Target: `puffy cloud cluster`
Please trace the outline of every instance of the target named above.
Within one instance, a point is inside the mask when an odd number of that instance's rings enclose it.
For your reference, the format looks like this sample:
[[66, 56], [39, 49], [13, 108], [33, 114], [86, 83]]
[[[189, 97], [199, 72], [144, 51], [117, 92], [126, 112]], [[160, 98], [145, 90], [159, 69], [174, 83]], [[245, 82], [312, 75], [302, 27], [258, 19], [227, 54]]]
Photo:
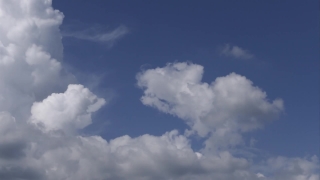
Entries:
[[201, 82], [203, 71], [203, 67], [199, 65], [184, 63], [167, 64], [164, 68], [151, 69], [141, 73], [137, 77], [139, 86], [144, 89], [144, 95], [141, 99], [142, 103], [156, 108], [163, 112], [175, 115], [185, 120], [190, 126], [193, 131], [203, 137], [210, 133], [214, 134], [210, 139], [216, 144], [226, 143], [237, 144], [241, 142], [241, 137], [237, 132], [245, 132], [261, 128], [266, 123], [278, 117], [279, 113], [283, 111], [283, 102], [280, 98], [269, 103], [266, 97], [266, 93], [257, 87], [253, 86], [252, 82], [244, 77], [234, 73], [232, 73], [224, 77], [220, 77], [210, 84]]
[[61, 41], [61, 36], [59, 32], [59, 27], [63, 19], [63, 14], [51, 7], [51, 1], [47, 0], [43, 1], [33, 0], [18, 0], [6, 1], [2, 0], [0, 3], [0, 90], [0, 110], [4, 110], [12, 112], [16, 115], [22, 116], [30, 113], [29, 108], [35, 100], [41, 100], [54, 91], [62, 91], [68, 83], [73, 82], [73, 77], [64, 72], [61, 62], [63, 54], [63, 47]]
[[54, 130], [63, 130], [68, 132], [70, 131], [72, 132], [77, 129], [81, 129], [92, 123], [91, 122], [91, 114], [101, 108], [101, 106], [105, 104], [105, 99], [99, 98], [81, 85], [69, 85], [65, 93], [56, 94], [52, 94], [41, 102], [34, 103], [31, 109], [32, 116], [31, 117], [30, 122], [37, 124], [45, 130], [47, 131]]
[[[145, 180], [149, 179], [186, 180], [196, 179], [207, 180], [231, 180], [235, 179], [257, 180], [261, 179], [274, 180], [314, 180], [319, 178], [318, 157], [306, 158], [287, 158], [283, 157], [271, 158], [257, 164], [243, 157], [235, 157], [228, 147], [234, 139], [241, 138], [241, 133], [260, 128], [266, 123], [277, 117], [283, 108], [281, 99], [270, 102], [266, 100], [266, 94], [243, 76], [233, 74], [216, 79], [211, 85], [201, 82], [203, 67], [195, 64], [179, 63], [167, 65], [166, 67], [148, 70], [138, 75], [138, 83], [144, 90], [145, 94], [142, 98], [143, 103], [184, 119], [190, 126], [192, 131], [204, 138], [209, 137], [204, 148], [197, 152], [192, 149], [188, 136], [180, 134], [175, 130], [165, 133], [161, 136], [145, 135], [133, 138], [126, 135], [108, 141], [99, 136], [82, 136], [77, 131], [92, 123], [91, 115], [102, 107], [106, 102], [81, 85], [74, 84], [72, 76], [63, 70], [61, 37], [58, 26], [62, 23], [63, 13], [53, 9], [51, 0], [0, 0], [0, 179], [13, 180], [110, 180]], [[222, 147], [224, 142], [227, 146], [223, 149], [209, 149], [214, 146]]]
[[318, 158], [315, 156], [312, 157], [308, 159], [304, 158], [290, 158], [282, 157], [272, 158], [268, 160], [267, 161], [267, 165], [269, 169], [270, 172], [271, 170], [276, 178], [276, 179], [280, 179], [305, 180], [314, 180], [319, 179], [319, 174], [314, 173], [319, 171]]

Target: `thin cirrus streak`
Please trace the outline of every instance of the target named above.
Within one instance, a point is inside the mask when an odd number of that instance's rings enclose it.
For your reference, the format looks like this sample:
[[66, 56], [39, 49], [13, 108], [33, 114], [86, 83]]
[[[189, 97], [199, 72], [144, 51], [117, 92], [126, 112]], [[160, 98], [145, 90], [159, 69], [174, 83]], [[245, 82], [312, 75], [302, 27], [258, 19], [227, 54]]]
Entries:
[[[99, 135], [87, 136], [81, 135], [78, 131], [92, 124], [92, 114], [102, 108], [108, 102], [97, 96], [87, 88], [80, 84], [76, 84], [72, 74], [65, 71], [62, 61], [62, 46], [59, 28], [63, 19], [62, 13], [52, 8], [52, 2], [48, 0], [11, 1], [0, 0], [0, 142], [0, 179], [15, 180], [25, 179], [30, 180], [104, 180], [108, 179], [117, 180], [131, 179], [136, 180], [152, 179], [181, 180], [199, 179], [204, 180], [262, 180], [315, 180], [319, 178], [319, 165], [317, 156], [300, 158], [272, 157], [256, 163], [245, 157], [237, 157], [232, 153], [234, 149], [243, 146], [243, 133], [258, 130], [270, 122], [274, 121], [282, 113], [284, 105], [281, 99], [268, 100], [266, 93], [245, 77], [234, 73], [216, 79], [210, 84], [202, 82], [203, 66], [191, 63], [172, 63], [165, 66], [140, 72], [137, 76], [138, 86], [143, 90], [142, 103], [164, 112], [178, 117], [188, 124], [191, 129], [182, 135], [176, 129], [159, 136], [145, 134], [135, 138], [125, 135], [108, 141]], [[190, 136], [197, 136], [205, 140], [204, 146], [197, 152], [192, 148]]]
[[67, 31], [63, 31], [62, 36], [63, 34], [63, 37], [75, 38], [77, 39], [90, 41], [95, 42], [103, 43], [107, 44], [111, 46], [118, 40], [125, 36], [125, 35], [129, 33], [129, 29], [125, 26], [124, 25], [120, 25], [120, 26], [112, 30], [107, 30], [109, 31], [103, 30], [100, 29], [102, 28], [95, 26], [83, 30], [77, 31], [78, 30], [73, 31], [69, 30]]

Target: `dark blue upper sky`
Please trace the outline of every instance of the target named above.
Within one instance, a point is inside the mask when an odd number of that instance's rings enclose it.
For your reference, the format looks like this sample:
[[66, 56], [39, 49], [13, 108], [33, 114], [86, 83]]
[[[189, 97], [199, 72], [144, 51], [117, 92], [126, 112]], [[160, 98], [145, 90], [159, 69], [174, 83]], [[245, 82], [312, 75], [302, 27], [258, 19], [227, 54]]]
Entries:
[[[295, 156], [319, 154], [319, 42], [318, 1], [314, 0], [303, 1], [299, 0], [263, 1], [250, 0], [242, 1], [234, 0], [224, 1], [220, 0], [214, 1], [169, 1], [115, 0], [111, 1], [99, 0], [53, 0], [53, 6], [65, 14], [64, 24], [62, 30], [75, 24], [82, 24], [88, 27], [98, 25], [102, 27], [113, 29], [123, 24], [131, 31], [110, 48], [104, 44], [85, 41], [69, 38], [63, 38], [65, 58], [65, 62], [71, 65], [80, 71], [90, 74], [105, 75], [97, 91], [103, 93], [112, 91], [114, 97], [108, 106], [97, 115], [97, 121], [92, 126], [101, 127], [101, 135], [108, 139], [127, 134], [135, 137], [146, 133], [159, 135], [166, 131], [177, 129], [183, 131], [186, 127], [183, 121], [171, 116], [163, 114], [154, 109], [144, 106], [139, 100], [143, 92], [136, 87], [136, 74], [143, 69], [161, 67], [169, 62], [180, 61], [189, 61], [204, 66], [205, 72], [203, 81], [210, 82], [216, 78], [234, 72], [245, 76], [257, 86], [267, 92], [269, 99], [282, 98], [285, 104], [285, 112], [280, 119], [260, 130], [246, 135], [258, 140], [257, 147], [278, 155]], [[256, 57], [248, 60], [221, 56], [217, 49], [227, 43], [236, 45], [247, 50]], [[109, 124], [103, 127], [103, 121], [108, 120]]]

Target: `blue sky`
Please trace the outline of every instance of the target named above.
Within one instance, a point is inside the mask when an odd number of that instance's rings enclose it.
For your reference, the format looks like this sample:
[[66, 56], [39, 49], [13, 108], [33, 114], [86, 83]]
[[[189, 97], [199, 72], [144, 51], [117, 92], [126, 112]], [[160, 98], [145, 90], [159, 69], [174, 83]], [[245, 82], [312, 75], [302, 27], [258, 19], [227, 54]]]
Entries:
[[0, 0], [0, 179], [17, 180], [160, 180], [315, 180], [319, 179], [319, 26], [318, 2], [289, 0], [275, 1], [219, 1], [152, 1], [56, 0]]
[[[180, 62], [189, 61], [204, 66], [205, 71], [203, 81], [210, 83], [217, 77], [226, 75], [233, 72], [246, 76], [257, 86], [264, 90], [270, 99], [279, 98], [284, 100], [285, 110], [280, 119], [266, 126], [264, 130], [246, 134], [258, 140], [256, 146], [272, 154], [295, 156], [318, 154], [319, 148], [319, 79], [318, 10], [318, 2], [314, 1], [202, 1], [175, 1], [169, 3], [165, 1], [103, 1], [99, 0], [85, 1], [72, 0], [68, 1], [56, 0], [52, 5], [64, 13], [65, 17], [62, 29], [77, 25], [87, 26], [98, 25], [111, 30], [123, 24], [129, 29], [129, 33], [119, 40], [110, 49], [106, 44], [91, 42], [70, 38], [63, 38], [65, 62], [82, 71], [104, 76], [100, 83], [99, 88], [106, 88], [116, 93], [110, 105], [99, 112], [99, 118], [108, 119], [109, 123], [101, 133], [107, 139], [116, 137], [126, 133], [132, 136], [137, 136], [147, 133], [157, 135], [172, 129], [184, 130], [187, 126], [180, 120], [170, 115], [165, 115], [154, 109], [143, 106], [139, 100], [143, 92], [137, 87], [135, 76], [140, 70], [164, 66], [168, 62]], [[251, 59], [242, 59], [221, 55], [218, 48], [226, 44], [231, 44], [241, 47], [255, 56]], [[97, 124], [102, 123], [97, 120]]]

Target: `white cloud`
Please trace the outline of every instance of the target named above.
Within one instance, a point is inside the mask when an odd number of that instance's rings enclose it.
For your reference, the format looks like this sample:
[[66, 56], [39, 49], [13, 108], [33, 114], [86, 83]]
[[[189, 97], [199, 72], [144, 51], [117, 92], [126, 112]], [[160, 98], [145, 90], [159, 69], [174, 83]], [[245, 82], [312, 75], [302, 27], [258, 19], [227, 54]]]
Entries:
[[235, 58], [244, 59], [251, 59], [255, 56], [254, 55], [250, 53], [246, 50], [243, 49], [238, 46], [233, 46], [229, 44], [226, 44], [225, 46], [221, 48], [220, 53], [223, 55]]
[[[98, 136], [84, 137], [79, 136], [68, 140], [64, 140], [59, 146], [48, 149], [37, 159], [33, 159], [33, 165], [37, 166], [40, 175], [46, 170], [47, 179], [68, 179], [72, 180], [81, 179], [131, 179], [135, 180], [144, 179], [210, 179], [214, 177], [219, 180], [236, 178], [239, 172], [244, 172], [249, 163], [245, 160], [232, 157], [228, 152], [221, 152], [219, 156], [215, 157], [205, 157], [199, 158], [191, 148], [186, 137], [178, 134], [177, 131], [172, 131], [159, 136], [144, 135], [136, 138], [132, 138], [128, 136], [123, 136], [112, 140], [108, 142]], [[244, 177], [250, 177], [250, 175], [241, 175]], [[51, 141], [55, 140], [51, 137]]]
[[75, 130], [84, 128], [91, 123], [91, 114], [101, 108], [101, 106], [105, 104], [105, 100], [96, 96], [92, 93], [86, 88], [81, 85], [69, 85], [65, 93], [55, 94], [55, 93], [49, 96], [41, 102], [34, 103], [31, 109], [31, 117], [30, 122], [36, 124], [40, 126], [44, 126], [43, 129], [47, 131], [54, 130], [62, 130], [74, 132]]
[[[80, 136], [75, 130], [83, 128], [91, 123], [91, 115], [106, 102], [81, 85], [75, 85], [72, 76], [64, 70], [62, 59], [62, 47], [59, 26], [62, 22], [63, 14], [51, 7], [51, 0], [0, 0], [0, 179], [13, 180], [23, 179], [28, 180], [100, 180], [109, 179], [122, 180], [126, 179], [139, 180], [155, 179], [178, 180], [190, 180], [194, 179], [207, 180], [257, 180], [264, 176], [268, 180], [314, 180], [319, 178], [317, 157], [307, 158], [271, 158], [264, 163], [254, 164], [251, 160], [234, 156], [228, 148], [229, 144], [238, 144], [242, 138], [241, 133], [260, 128], [266, 123], [277, 117], [283, 107], [281, 99], [270, 102], [266, 100], [266, 94], [244, 77], [234, 73], [217, 79], [211, 84], [201, 82], [203, 67], [199, 65], [183, 63], [171, 64], [165, 67], [145, 71], [138, 76], [139, 84], [144, 90], [143, 103], [157, 108], [162, 111], [175, 115], [185, 120], [193, 130], [203, 136], [209, 132], [217, 136], [209, 136], [205, 147], [198, 152], [193, 151], [188, 136], [180, 134], [175, 130], [156, 136], [146, 134], [135, 138], [125, 135], [108, 141], [99, 136]], [[209, 147], [225, 147], [211, 151]], [[33, 124], [43, 124], [38, 127]]]
[[263, 174], [259, 173], [257, 173], [257, 177], [260, 178], [265, 178], [265, 176]]
[[70, 31], [63, 32], [63, 36], [65, 37], [69, 37], [96, 42], [105, 43], [111, 46], [118, 40], [124, 36], [129, 33], [129, 29], [126, 26], [122, 25], [111, 31], [104, 31], [100, 30], [100, 28], [96, 26], [94, 26], [90, 28], [79, 31]]
[[144, 95], [141, 99], [143, 104], [154, 107], [163, 112], [175, 115], [185, 120], [190, 125], [192, 130], [197, 132], [200, 136], [204, 137], [210, 132], [214, 132], [218, 138], [220, 136], [224, 138], [229, 134], [231, 138], [237, 141], [241, 139], [237, 134], [232, 135], [235, 132], [245, 132], [260, 128], [266, 123], [278, 117], [279, 113], [283, 111], [283, 101], [279, 99], [269, 102], [267, 99], [266, 93], [257, 87], [255, 87], [251, 81], [240, 75], [232, 73], [224, 77], [220, 77], [210, 84], [201, 81], [203, 73], [203, 67], [199, 65], [187, 63], [173, 63], [162, 68], [150, 69], [137, 75], [138, 84], [144, 91]]
[[310, 158], [290, 158], [282, 157], [270, 158], [266, 163], [269, 169], [272, 173], [272, 175], [274, 179], [282, 179], [303, 180], [312, 180], [319, 179], [319, 174], [314, 172], [319, 171], [318, 156], [314, 156]]
[[27, 1], [18, 1], [20, 0], [6, 1], [1, 0], [0, 3], [0, 54], [0, 110], [8, 111], [20, 117], [30, 113], [29, 109], [35, 100], [40, 100], [55, 91], [62, 91], [70, 82], [74, 82], [73, 78], [70, 74], [64, 73], [60, 62], [62, 59], [62, 49], [61, 36], [59, 32], [59, 26], [62, 22], [63, 16], [61, 12], [54, 10], [51, 6], [51, 1], [39, 1], [35, 0]]
[[[230, 147], [243, 143], [242, 133], [262, 128], [265, 124], [277, 118], [283, 110], [283, 103], [281, 99], [277, 99], [271, 102], [267, 100], [267, 95], [260, 88], [253, 86], [252, 82], [244, 77], [234, 73], [218, 78], [210, 84], [201, 81], [203, 73], [203, 67], [199, 65], [188, 63], [173, 63], [161, 68], [150, 69], [137, 74], [138, 86], [144, 90], [144, 94], [141, 99], [143, 104], [154, 107], [163, 112], [174, 115], [186, 121], [191, 128], [191, 132], [195, 132], [202, 137], [209, 135], [205, 142], [205, 146], [201, 151], [206, 158], [220, 156], [222, 151], [228, 152]], [[299, 158], [287, 158], [276, 168], [270, 168], [277, 162], [273, 158], [269, 159], [267, 164], [261, 168], [269, 175], [267, 176], [259, 172], [254, 174], [248, 170], [250, 165], [249, 161], [244, 161], [242, 168], [246, 169], [240, 173], [241, 175], [233, 177], [219, 176], [213, 179], [267, 179], [271, 180], [290, 179], [312, 179], [319, 176], [316, 172], [319, 168], [316, 156], [314, 160], [310, 160]], [[285, 168], [289, 166], [295, 167], [301, 165], [301, 171], [289, 171]]]

